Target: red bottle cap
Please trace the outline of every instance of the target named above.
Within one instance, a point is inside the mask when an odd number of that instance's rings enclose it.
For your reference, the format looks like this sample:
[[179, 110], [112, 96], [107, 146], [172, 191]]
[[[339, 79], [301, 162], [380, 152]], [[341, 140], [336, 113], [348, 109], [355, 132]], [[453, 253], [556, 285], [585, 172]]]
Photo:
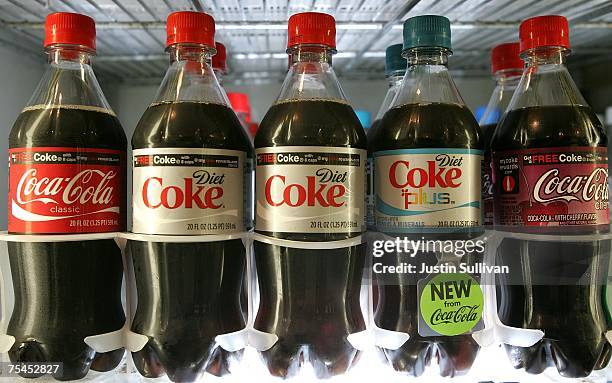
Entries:
[[168, 16], [166, 28], [167, 36], [167, 47], [179, 43], [185, 43], [202, 44], [210, 47], [214, 47], [215, 22], [212, 16], [202, 12], [181, 11], [172, 13]]
[[305, 12], [292, 15], [289, 19], [288, 24], [288, 42], [287, 47], [289, 48], [299, 44], [316, 44], [325, 45], [335, 49], [336, 45], [335, 38], [336, 33], [335, 24], [335, 19], [329, 14], [313, 12]]
[[68, 13], [61, 12], [49, 14], [46, 18], [45, 25], [45, 31], [44, 48], [56, 44], [67, 44], [84, 46], [95, 51], [96, 47], [96, 33], [94, 20], [90, 17], [85, 15], [74, 13]]
[[256, 134], [259, 127], [260, 126], [256, 123], [253, 122], [249, 124], [249, 132], [250, 132], [252, 137], [254, 137]]
[[534, 48], [550, 46], [558, 46], [570, 49], [569, 32], [569, 27], [567, 19], [562, 16], [552, 15], [550, 16], [540, 16], [531, 18], [522, 22], [519, 29], [520, 47], [521, 52]]
[[237, 113], [243, 113], [248, 116], [250, 116], [250, 109], [251, 111], [248, 94], [243, 93], [231, 92], [227, 94], [227, 95], [231, 105], [232, 109]]
[[517, 42], [512, 42], [510, 43], [505, 43], [497, 45], [492, 49], [491, 56], [491, 69], [493, 73], [502, 70], [507, 70], [511, 69], [522, 70], [524, 63], [520, 56], [520, 44]]
[[226, 49], [224, 45], [218, 42], [215, 42], [216, 54], [212, 58], [212, 65], [213, 69], [219, 70], [224, 73], [228, 72], [227, 71], [226, 56]]

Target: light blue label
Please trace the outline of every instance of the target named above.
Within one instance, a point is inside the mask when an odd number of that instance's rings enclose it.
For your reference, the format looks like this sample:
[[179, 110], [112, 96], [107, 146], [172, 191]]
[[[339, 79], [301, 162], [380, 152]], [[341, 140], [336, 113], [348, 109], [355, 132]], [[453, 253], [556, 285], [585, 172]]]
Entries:
[[451, 148], [425, 148], [421, 149], [403, 149], [374, 152], [374, 188], [376, 195], [375, 212], [377, 229], [386, 232], [410, 232], [415, 230], [424, 231], [447, 229], [454, 231], [460, 231], [480, 226], [481, 222], [481, 165], [484, 151], [475, 149]]

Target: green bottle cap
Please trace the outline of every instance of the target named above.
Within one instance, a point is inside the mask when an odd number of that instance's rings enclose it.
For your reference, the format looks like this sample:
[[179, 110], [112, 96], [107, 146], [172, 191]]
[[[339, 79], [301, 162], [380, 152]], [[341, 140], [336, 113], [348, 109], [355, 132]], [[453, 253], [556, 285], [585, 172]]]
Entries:
[[449, 19], [445, 17], [436, 15], [424, 15], [410, 18], [405, 21], [403, 27], [404, 49], [420, 47], [437, 47], [451, 49], [451, 31]]
[[403, 44], [395, 44], [386, 48], [385, 57], [385, 74], [388, 76], [396, 72], [400, 72], [405, 73], [407, 66], [407, 60], [402, 57]]

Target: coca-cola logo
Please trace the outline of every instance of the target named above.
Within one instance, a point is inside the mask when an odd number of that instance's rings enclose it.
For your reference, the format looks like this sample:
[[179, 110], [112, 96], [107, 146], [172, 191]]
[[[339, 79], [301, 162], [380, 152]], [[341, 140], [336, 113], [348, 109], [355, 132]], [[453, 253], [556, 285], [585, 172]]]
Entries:
[[392, 186], [399, 189], [410, 187], [416, 189], [427, 187], [432, 188], [457, 188], [461, 186], [462, 168], [463, 158], [445, 154], [438, 154], [434, 160], [426, 161], [427, 167], [414, 166], [410, 161], [402, 160], [397, 160], [390, 166], [389, 171], [388, 178]]
[[483, 173], [482, 186], [482, 191], [483, 197], [488, 197], [492, 198], [493, 196], [493, 184], [490, 173], [485, 173], [484, 175]]
[[455, 310], [452, 309], [448, 310], [436, 309], [432, 314], [430, 318], [430, 323], [433, 325], [438, 325], [455, 323], [472, 322], [476, 321], [479, 315], [478, 310], [480, 306], [476, 305], [471, 306], [469, 305], [459, 307]]
[[533, 189], [533, 197], [537, 202], [546, 203], [556, 201], [563, 201], [568, 202], [581, 200], [585, 202], [593, 200], [598, 201], [608, 201], [608, 170], [604, 168], [594, 168], [590, 174], [582, 175], [574, 175], [560, 176], [560, 171], [556, 167], [547, 171], [540, 176], [536, 182]]
[[225, 178], [225, 174], [219, 174], [203, 170], [193, 172], [192, 177], [183, 178], [181, 184], [166, 184], [162, 177], [149, 177], [144, 181], [141, 192], [143, 203], [147, 208], [153, 209], [157, 209], [162, 207], [168, 209], [176, 209], [183, 208], [190, 209], [194, 208], [205, 209], [218, 209], [224, 206], [221, 200], [224, 193], [223, 185]]
[[311, 207], [317, 206], [324, 207], [343, 207], [346, 203], [346, 199], [347, 189], [345, 184], [348, 180], [348, 172], [341, 172], [326, 168], [321, 168], [316, 170], [314, 175], [306, 176], [304, 182], [287, 183], [286, 176], [278, 174], [273, 175], [268, 178], [265, 183], [265, 197], [268, 204], [275, 207], [282, 206], [297, 207], [305, 205]]
[[115, 191], [111, 181], [117, 176], [117, 172], [112, 170], [104, 171], [93, 169], [87, 169], [81, 171], [72, 177], [37, 177], [38, 172], [37, 169], [30, 169], [23, 173], [17, 185], [16, 193], [15, 197], [19, 205], [23, 205], [38, 202], [45, 204], [51, 203], [65, 205], [80, 204], [109, 205], [113, 200], [113, 195]]

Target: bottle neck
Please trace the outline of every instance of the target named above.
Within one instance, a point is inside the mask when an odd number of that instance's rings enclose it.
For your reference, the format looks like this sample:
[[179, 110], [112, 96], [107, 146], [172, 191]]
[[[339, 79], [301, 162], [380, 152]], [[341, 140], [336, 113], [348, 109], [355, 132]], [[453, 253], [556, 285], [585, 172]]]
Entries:
[[505, 70], [500, 70], [495, 72], [494, 76], [496, 81], [496, 85], [505, 88], [509, 88], [511, 87], [516, 88], [520, 81], [522, 74], [522, 69], [507, 69]]
[[219, 85], [223, 86], [224, 74], [225, 73], [221, 70], [217, 69], [213, 69], [213, 71], [217, 80], [219, 83]]
[[533, 68], [543, 66], [548, 66], [552, 68], [559, 67], [564, 67], [566, 63], [566, 58], [569, 53], [568, 49], [561, 47], [540, 47], [525, 51], [521, 56], [526, 63], [527, 68]]
[[514, 93], [518, 86], [521, 79], [522, 71], [521, 69], [505, 69], [503, 70], [498, 70], [494, 75], [496, 82], [496, 86], [487, 105], [487, 106], [479, 121], [480, 126], [496, 124], [501, 116], [505, 111]]
[[451, 51], [445, 48], [433, 47], [418, 47], [407, 50], [404, 55], [408, 62], [408, 66], [442, 66], [446, 67], [448, 63], [448, 58], [451, 53]]
[[73, 107], [85, 106], [98, 108], [112, 114], [111, 108], [104, 96], [91, 66], [91, 61], [94, 51], [82, 46], [62, 44], [57, 44], [46, 47], [47, 58], [49, 63], [37, 87], [28, 103], [28, 106], [44, 105], [48, 107], [60, 107], [69, 105]]
[[434, 103], [451, 104], [463, 106], [465, 104], [460, 95], [447, 67], [448, 58], [452, 51], [445, 48], [437, 47], [419, 47], [406, 50], [403, 55], [407, 60], [408, 66], [399, 91], [397, 95], [394, 99], [391, 107], [395, 107], [410, 104]]
[[287, 52], [289, 55], [289, 63], [290, 67], [298, 63], [325, 63], [331, 66], [332, 64], [332, 57], [335, 52], [335, 50], [327, 46], [321, 45], [298, 45], [288, 49]]
[[405, 72], [401, 71], [397, 71], [392, 73], [387, 77], [388, 85], [388, 87], [391, 88], [397, 87], [402, 84], [401, 83], [404, 77], [405, 73]]
[[211, 59], [215, 52], [214, 48], [199, 44], [175, 44], [166, 49], [170, 57], [170, 65], [162, 82], [153, 103], [168, 102], [193, 102], [212, 103], [228, 106], [225, 95], [213, 71], [211, 64]]
[[390, 107], [393, 101], [401, 86], [403, 78], [405, 73], [402, 71], [397, 71], [392, 73], [387, 77], [389, 88], [375, 118], [375, 120], [381, 120]]
[[167, 48], [167, 52], [169, 53], [171, 63], [180, 62], [189, 62], [198, 63], [202, 65], [210, 65], [211, 58], [215, 51], [214, 48], [199, 44], [176, 44]]
[[60, 65], [64, 63], [70, 64], [91, 65], [91, 58], [95, 53], [91, 50], [82, 46], [58, 44], [47, 47], [46, 50], [48, 59], [48, 63], [55, 65]]
[[332, 56], [336, 51], [328, 46], [307, 44], [309, 45], [298, 45], [287, 50], [289, 57], [289, 70], [282, 86], [277, 102], [292, 100], [314, 100], [312, 99], [346, 101], [346, 98], [341, 88], [332, 66]]
[[563, 47], [541, 47], [524, 51], [521, 56], [526, 63], [526, 67], [508, 108], [509, 111], [528, 107], [581, 105], [586, 107], [586, 103], [567, 69], [566, 60], [569, 50]]

